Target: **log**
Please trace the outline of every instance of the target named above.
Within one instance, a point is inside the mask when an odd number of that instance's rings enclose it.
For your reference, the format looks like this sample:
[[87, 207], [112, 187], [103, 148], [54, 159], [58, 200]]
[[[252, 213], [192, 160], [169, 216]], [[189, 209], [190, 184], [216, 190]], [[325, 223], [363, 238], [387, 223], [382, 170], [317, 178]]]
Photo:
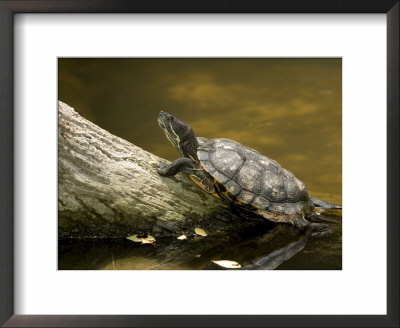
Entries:
[[191, 232], [196, 226], [208, 231], [220, 229], [227, 231], [240, 229], [244, 226], [257, 224], [266, 220], [256, 217], [251, 219], [234, 210], [226, 203], [202, 191], [190, 181], [185, 174], [177, 174], [174, 178], [160, 177], [153, 164], [162, 161], [167, 161], [140, 148], [123, 139], [113, 135], [82, 117], [71, 107], [60, 101], [58, 105], [58, 229], [59, 239], [68, 238], [89, 238], [96, 237], [111, 238], [124, 237], [134, 234], [150, 233], [155, 236], [178, 235]]

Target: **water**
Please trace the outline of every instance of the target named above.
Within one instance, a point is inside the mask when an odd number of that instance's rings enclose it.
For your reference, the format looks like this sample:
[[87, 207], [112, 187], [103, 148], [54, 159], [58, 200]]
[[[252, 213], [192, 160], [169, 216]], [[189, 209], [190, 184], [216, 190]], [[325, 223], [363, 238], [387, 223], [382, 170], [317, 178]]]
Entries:
[[[190, 124], [198, 136], [209, 138], [222, 137], [232, 139], [257, 150], [278, 162], [305, 183], [310, 194], [333, 203], [341, 204], [341, 162], [342, 133], [341, 126], [341, 59], [60, 59], [59, 64], [59, 99], [73, 107], [83, 116], [107, 130], [157, 155], [170, 160], [176, 159], [179, 155], [165, 137], [157, 123], [157, 117], [160, 110], [165, 110]], [[335, 224], [336, 234], [330, 238], [316, 239], [297, 232], [283, 231], [279, 233], [270, 226], [260, 227], [254, 231], [249, 231], [240, 236], [209, 236], [202, 240], [189, 240], [186, 244], [176, 240], [158, 240], [155, 246], [133, 244], [126, 240], [112, 241], [60, 241], [59, 254], [59, 269], [170, 269], [216, 269], [210, 260], [223, 256], [218, 250], [228, 248], [242, 264], [252, 262], [282, 248], [292, 256], [275, 267], [279, 269], [341, 269], [341, 211], [325, 214], [339, 222]], [[73, 254], [83, 251], [88, 257], [84, 260]], [[296, 242], [291, 251], [283, 248]], [[269, 240], [260, 246], [259, 238]], [[192, 254], [203, 250], [207, 248], [206, 254]], [[175, 262], [169, 257], [175, 253]]]

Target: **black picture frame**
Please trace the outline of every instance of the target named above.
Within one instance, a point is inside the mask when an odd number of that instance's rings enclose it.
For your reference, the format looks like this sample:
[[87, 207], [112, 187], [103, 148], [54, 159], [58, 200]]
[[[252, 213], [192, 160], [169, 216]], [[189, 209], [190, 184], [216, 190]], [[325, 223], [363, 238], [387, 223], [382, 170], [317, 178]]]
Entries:
[[[0, 0], [0, 192], [0, 323], [6, 327], [160, 327], [164, 326], [187, 327], [242, 327], [399, 327], [399, 143], [399, 0], [219, 0], [192, 0], [93, 0], [89, 1], [69, 0], [26, 0]], [[289, 316], [275, 315], [234, 316], [218, 315], [207, 316], [167, 315], [120, 315], [116, 316], [60, 315], [14, 315], [13, 280], [13, 198], [14, 154], [13, 137], [13, 40], [14, 16], [18, 13], [384, 13], [387, 17], [387, 315], [293, 315]]]

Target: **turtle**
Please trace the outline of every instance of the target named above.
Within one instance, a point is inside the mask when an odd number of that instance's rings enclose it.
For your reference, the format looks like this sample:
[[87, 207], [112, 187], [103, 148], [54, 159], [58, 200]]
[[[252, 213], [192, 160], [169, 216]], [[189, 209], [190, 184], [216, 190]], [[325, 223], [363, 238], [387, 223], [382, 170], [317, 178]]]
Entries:
[[168, 139], [183, 157], [177, 159], [170, 164], [158, 163], [157, 169], [159, 176], [169, 177], [181, 172], [185, 174], [203, 191], [223, 200], [232, 203], [237, 207], [256, 214], [276, 223], [289, 223], [302, 230], [311, 226], [315, 229], [331, 233], [333, 231], [327, 224], [311, 222], [307, 219], [316, 221], [320, 220], [314, 210], [316, 206], [322, 208], [341, 208], [341, 205], [334, 205], [309, 195], [304, 183], [297, 178], [293, 173], [283, 167], [274, 160], [267, 157], [255, 150], [232, 140], [223, 138], [208, 139], [196, 136], [190, 125], [167, 112], [161, 110], [158, 117], [158, 123]]

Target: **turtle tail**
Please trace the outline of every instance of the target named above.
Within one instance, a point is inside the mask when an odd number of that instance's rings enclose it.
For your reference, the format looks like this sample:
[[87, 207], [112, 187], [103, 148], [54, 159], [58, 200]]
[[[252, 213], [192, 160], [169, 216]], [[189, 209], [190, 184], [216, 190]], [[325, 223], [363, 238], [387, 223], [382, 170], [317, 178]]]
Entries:
[[325, 201], [312, 196], [310, 196], [311, 201], [314, 203], [315, 207], [321, 208], [324, 209], [342, 209], [342, 206], [340, 205], [336, 205], [329, 203]]

